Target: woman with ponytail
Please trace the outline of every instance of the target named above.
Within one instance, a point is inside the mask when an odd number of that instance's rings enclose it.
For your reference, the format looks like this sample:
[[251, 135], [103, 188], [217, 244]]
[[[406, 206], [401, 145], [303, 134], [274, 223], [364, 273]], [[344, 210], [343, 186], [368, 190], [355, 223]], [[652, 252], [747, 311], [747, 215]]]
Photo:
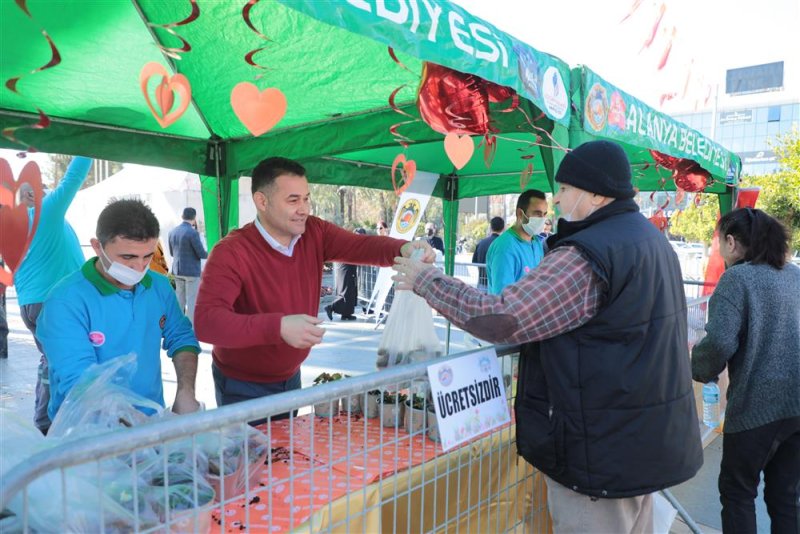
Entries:
[[724, 429], [723, 450], [719, 480], [723, 532], [756, 532], [755, 499], [762, 471], [765, 483], [764, 498], [770, 518], [772, 533], [800, 533], [800, 267], [788, 262], [788, 232], [780, 222], [760, 210], [747, 208], [733, 211], [722, 217], [717, 226], [720, 249], [726, 268], [710, 300], [706, 337], [695, 346], [692, 352], [693, 379], [706, 383], [714, 379], [728, 366], [730, 381]]

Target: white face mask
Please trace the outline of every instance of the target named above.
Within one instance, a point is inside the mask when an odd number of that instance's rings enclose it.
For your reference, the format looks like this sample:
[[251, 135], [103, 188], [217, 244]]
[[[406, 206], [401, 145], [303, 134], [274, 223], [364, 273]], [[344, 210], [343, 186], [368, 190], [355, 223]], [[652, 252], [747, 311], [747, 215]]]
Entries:
[[521, 225], [522, 229], [530, 236], [532, 237], [536, 236], [542, 232], [544, 228], [547, 219], [544, 217], [528, 217], [524, 213], [523, 215], [529, 220]]
[[108, 257], [101, 246], [101, 251], [104, 257], [110, 266], [106, 268], [107, 274], [125, 286], [134, 286], [142, 280], [148, 269], [143, 270], [141, 272], [117, 262], [112, 262]]
[[566, 214], [562, 214], [561, 218], [568, 222], [572, 222], [574, 219], [574, 213], [576, 209], [586, 192], [584, 190], [578, 197], [576, 201], [570, 211]]

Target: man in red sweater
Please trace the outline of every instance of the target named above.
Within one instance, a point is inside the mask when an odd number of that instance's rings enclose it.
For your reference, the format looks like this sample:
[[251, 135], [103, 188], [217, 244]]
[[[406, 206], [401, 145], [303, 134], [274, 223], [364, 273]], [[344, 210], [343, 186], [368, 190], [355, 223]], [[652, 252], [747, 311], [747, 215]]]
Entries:
[[413, 249], [424, 249], [424, 261], [433, 262], [435, 254], [426, 241], [407, 242], [387, 237], [361, 235], [349, 232], [310, 214], [309, 189], [304, 169], [298, 162], [274, 156], [259, 163], [252, 173], [252, 194], [257, 213], [256, 220], [229, 234], [214, 247], [203, 272], [195, 310], [195, 330], [199, 340], [214, 344], [212, 370], [214, 376], [216, 400], [220, 406], [300, 388], [300, 367], [312, 347], [321, 342], [325, 330], [318, 325], [323, 321], [317, 318], [320, 296], [323, 263], [331, 261], [367, 265], [390, 266], [396, 256], [410, 257]]

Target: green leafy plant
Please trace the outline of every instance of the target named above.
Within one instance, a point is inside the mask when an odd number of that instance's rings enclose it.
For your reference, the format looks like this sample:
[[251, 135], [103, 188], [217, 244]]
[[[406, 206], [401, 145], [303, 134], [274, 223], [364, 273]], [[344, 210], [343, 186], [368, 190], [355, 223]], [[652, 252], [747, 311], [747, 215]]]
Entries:
[[389, 393], [388, 391], [384, 391], [382, 396], [378, 399], [380, 403], [385, 404], [398, 404], [406, 401], [407, 395], [400, 393]]
[[350, 377], [349, 375], [338, 373], [332, 373], [323, 372], [314, 379], [313, 383], [316, 385], [322, 384], [339, 380]]

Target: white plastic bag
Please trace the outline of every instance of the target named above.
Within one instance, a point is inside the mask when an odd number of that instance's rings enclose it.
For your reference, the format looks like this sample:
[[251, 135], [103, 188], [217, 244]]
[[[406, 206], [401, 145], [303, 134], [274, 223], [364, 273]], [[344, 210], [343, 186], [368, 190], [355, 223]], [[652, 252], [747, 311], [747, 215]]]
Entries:
[[435, 331], [431, 309], [425, 301], [411, 291], [396, 291], [389, 315], [379, 345], [376, 364], [378, 368], [432, 359], [442, 355], [441, 345]]

